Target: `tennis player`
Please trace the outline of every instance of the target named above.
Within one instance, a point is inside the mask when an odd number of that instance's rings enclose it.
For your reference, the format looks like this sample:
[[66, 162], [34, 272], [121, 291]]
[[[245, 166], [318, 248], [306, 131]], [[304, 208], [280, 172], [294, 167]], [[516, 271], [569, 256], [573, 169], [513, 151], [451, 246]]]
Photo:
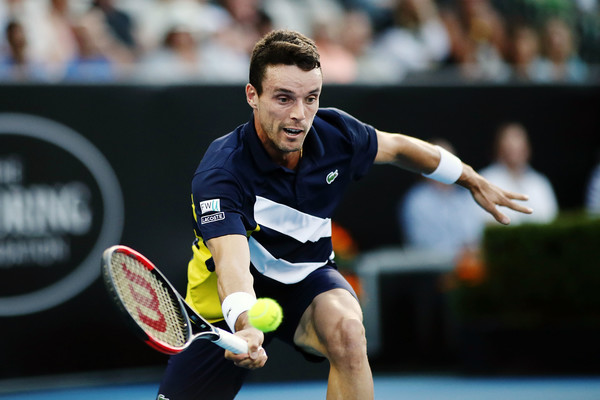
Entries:
[[[246, 99], [253, 111], [251, 120], [211, 143], [192, 179], [192, 194], [196, 239], [188, 269], [187, 301], [201, 314], [221, 327], [227, 327], [248, 342], [249, 353], [236, 355], [205, 341], [197, 341], [186, 351], [170, 358], [157, 398], [175, 400], [204, 399], [233, 399], [239, 390], [248, 371], [265, 365], [268, 357], [263, 347], [275, 336], [294, 347], [309, 360], [329, 360], [327, 399], [373, 399], [373, 381], [368, 359], [361, 309], [355, 293], [336, 269], [331, 240], [331, 217], [347, 186], [367, 173], [372, 163], [392, 163], [402, 168], [448, 184], [456, 183], [470, 190], [476, 202], [504, 225], [510, 221], [496, 206], [503, 206], [529, 214], [530, 209], [514, 201], [528, 199], [525, 195], [505, 191], [493, 185], [447, 151], [412, 137], [378, 130], [337, 109], [319, 107], [323, 79], [317, 49], [313, 41], [296, 32], [280, 30], [268, 34], [256, 44], [251, 59]], [[272, 297], [282, 305], [284, 317], [282, 325], [272, 334], [265, 334], [249, 325], [247, 311], [258, 297]]]

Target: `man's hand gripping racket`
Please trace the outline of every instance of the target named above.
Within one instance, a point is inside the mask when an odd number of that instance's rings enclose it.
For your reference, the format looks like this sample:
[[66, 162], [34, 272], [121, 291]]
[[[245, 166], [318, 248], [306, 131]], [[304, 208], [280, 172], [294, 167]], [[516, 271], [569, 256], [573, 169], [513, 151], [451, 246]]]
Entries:
[[136, 334], [150, 346], [159, 351], [168, 354], [176, 354], [183, 351], [196, 339], [207, 339], [225, 349], [237, 354], [244, 354], [248, 352], [248, 343], [241, 338], [212, 325], [194, 311], [185, 301], [166, 278], [146, 257], [134, 250], [125, 246], [118, 245], [106, 249], [103, 255], [102, 269], [104, 281], [109, 294]]

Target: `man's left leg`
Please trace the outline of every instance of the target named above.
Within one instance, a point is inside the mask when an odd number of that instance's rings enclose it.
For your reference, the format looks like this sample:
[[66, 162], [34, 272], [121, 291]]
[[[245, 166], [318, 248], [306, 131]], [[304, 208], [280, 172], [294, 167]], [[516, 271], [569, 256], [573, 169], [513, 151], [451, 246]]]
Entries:
[[334, 289], [322, 293], [315, 297], [301, 319], [294, 337], [294, 342], [305, 351], [326, 357], [330, 363], [327, 396], [327, 400], [340, 399], [358, 399], [362, 400], [373, 399], [374, 393], [372, 375], [367, 356], [365, 331], [362, 322], [362, 312], [358, 301], [346, 289]]

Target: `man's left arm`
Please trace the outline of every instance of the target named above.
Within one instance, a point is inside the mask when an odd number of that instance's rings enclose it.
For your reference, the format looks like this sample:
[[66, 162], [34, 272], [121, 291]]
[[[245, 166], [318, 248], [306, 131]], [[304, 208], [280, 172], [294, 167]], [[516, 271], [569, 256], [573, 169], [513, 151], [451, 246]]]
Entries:
[[442, 181], [446, 183], [456, 183], [468, 189], [476, 202], [499, 222], [506, 225], [510, 223], [510, 219], [504, 214], [498, 210], [497, 206], [504, 206], [519, 212], [530, 214], [533, 210], [515, 202], [514, 200], [528, 200], [527, 195], [504, 190], [491, 183], [480, 175], [470, 166], [439, 147], [416, 138], [400, 134], [386, 132], [377, 130], [378, 148], [374, 163], [390, 163], [412, 172], [422, 174], [430, 178]]

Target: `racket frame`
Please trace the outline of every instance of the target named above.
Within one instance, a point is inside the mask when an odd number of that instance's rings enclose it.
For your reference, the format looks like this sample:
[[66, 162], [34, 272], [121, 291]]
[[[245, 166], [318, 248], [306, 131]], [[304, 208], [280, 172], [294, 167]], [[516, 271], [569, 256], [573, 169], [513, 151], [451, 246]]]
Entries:
[[[247, 343], [241, 338], [234, 335], [229, 332], [214, 326], [207, 321], [194, 310], [189, 305], [158, 268], [147, 258], [137, 251], [129, 247], [121, 245], [116, 245], [105, 249], [102, 258], [102, 273], [105, 286], [113, 302], [124, 318], [128, 326], [133, 330], [134, 334], [155, 350], [170, 355], [179, 353], [188, 348], [195, 339], [206, 339], [237, 354], [248, 352]], [[175, 346], [164, 342], [148, 333], [136, 320], [129, 309], [125, 306], [117, 290], [112, 270], [112, 258], [115, 253], [120, 253], [135, 260], [140, 263], [164, 285], [170, 293], [173, 300], [177, 301], [183, 320], [183, 327], [185, 331], [185, 343], [181, 346]]]

